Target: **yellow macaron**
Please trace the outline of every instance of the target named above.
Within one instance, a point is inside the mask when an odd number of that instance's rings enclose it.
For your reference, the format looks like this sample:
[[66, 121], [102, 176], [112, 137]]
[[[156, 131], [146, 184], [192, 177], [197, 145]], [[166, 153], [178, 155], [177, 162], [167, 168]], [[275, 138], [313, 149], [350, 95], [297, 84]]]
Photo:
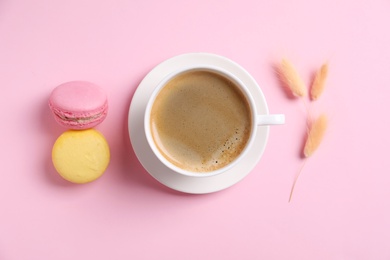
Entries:
[[110, 153], [109, 146], [105, 138], [101, 133], [94, 129], [89, 129], [85, 130], [68, 130], [58, 137], [52, 149], [52, 161], [57, 172], [65, 179], [71, 182], [81, 184], [90, 182], [100, 177], [106, 169], [110, 160]]

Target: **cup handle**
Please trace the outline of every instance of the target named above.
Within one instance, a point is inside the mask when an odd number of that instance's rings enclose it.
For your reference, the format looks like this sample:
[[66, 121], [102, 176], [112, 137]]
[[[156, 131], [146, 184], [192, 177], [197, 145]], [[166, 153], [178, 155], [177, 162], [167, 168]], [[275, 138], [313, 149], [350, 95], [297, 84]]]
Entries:
[[285, 115], [283, 114], [272, 114], [270, 115], [257, 115], [256, 118], [256, 124], [259, 125], [280, 125], [285, 123]]

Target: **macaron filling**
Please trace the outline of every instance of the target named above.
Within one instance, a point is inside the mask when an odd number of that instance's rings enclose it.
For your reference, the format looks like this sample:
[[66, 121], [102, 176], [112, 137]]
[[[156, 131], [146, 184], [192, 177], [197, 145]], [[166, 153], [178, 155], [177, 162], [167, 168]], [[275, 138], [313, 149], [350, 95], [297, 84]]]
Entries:
[[69, 117], [61, 115], [55, 112], [56, 116], [65, 121], [71, 121], [80, 123], [94, 121], [99, 118], [102, 117], [103, 113], [100, 113], [93, 116], [85, 117]]

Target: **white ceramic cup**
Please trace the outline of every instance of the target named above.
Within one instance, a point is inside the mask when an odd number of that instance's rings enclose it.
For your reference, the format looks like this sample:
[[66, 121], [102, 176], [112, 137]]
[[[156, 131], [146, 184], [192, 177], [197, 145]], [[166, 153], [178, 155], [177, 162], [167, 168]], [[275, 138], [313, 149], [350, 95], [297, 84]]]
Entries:
[[[285, 120], [285, 116], [282, 114], [258, 114], [253, 96], [252, 95], [240, 79], [231, 73], [221, 68], [207, 65], [195, 65], [190, 67], [186, 67], [173, 72], [166, 76], [155, 88], [150, 97], [145, 111], [144, 120], [144, 129], [149, 146], [158, 159], [167, 167], [175, 172], [186, 176], [197, 177], [208, 177], [224, 173], [233, 167], [246, 156], [252, 145], [256, 145], [254, 141], [256, 134], [256, 130], [258, 126], [271, 125], [277, 125], [284, 124]], [[179, 75], [192, 71], [203, 71], [215, 73], [231, 81], [240, 89], [247, 100], [250, 108], [252, 124], [251, 123], [250, 135], [245, 147], [239, 155], [231, 162], [227, 165], [214, 171], [204, 172], [194, 172], [183, 169], [173, 164], [164, 157], [159, 150], [153, 139], [150, 123], [151, 117], [151, 111], [155, 100], [159, 93], [169, 81]]]

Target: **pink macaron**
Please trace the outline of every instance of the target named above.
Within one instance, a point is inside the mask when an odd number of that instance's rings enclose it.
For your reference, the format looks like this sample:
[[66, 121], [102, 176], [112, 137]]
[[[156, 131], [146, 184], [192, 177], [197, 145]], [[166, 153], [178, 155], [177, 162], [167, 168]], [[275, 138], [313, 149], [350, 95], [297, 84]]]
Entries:
[[71, 81], [60, 85], [53, 90], [50, 96], [49, 105], [57, 122], [66, 128], [78, 130], [91, 128], [101, 123], [106, 117], [108, 109], [107, 96], [102, 88], [92, 83], [84, 81]]

